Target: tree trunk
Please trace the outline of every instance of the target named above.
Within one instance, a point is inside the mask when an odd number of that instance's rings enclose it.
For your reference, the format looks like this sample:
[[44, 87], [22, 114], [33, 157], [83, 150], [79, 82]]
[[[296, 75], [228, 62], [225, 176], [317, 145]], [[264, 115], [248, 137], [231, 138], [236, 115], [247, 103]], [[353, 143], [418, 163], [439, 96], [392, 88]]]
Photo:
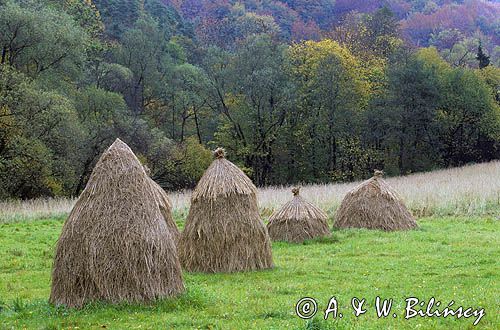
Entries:
[[182, 116], [181, 128], [180, 137], [180, 142], [182, 142], [184, 141], [185, 127], [188, 116], [186, 115], [187, 111], [185, 110], [184, 109]]
[[75, 196], [78, 196], [82, 190], [83, 190], [86, 183], [87, 176], [90, 174], [90, 165], [92, 164], [94, 157], [89, 157], [84, 164], [84, 167], [81, 175], [80, 176], [78, 184], [74, 192]]
[[404, 171], [403, 163], [404, 151], [404, 140], [402, 134], [403, 133], [400, 133], [399, 142], [399, 153], [398, 162], [399, 174], [402, 175]]
[[193, 107], [193, 111], [195, 123], [196, 131], [198, 139], [198, 141], [200, 144], [204, 144], [203, 143], [201, 135], [199, 123], [196, 107]]
[[5, 46], [4, 46], [2, 50], [1, 63], [2, 64], [4, 64], [6, 60], [7, 50]]
[[172, 116], [171, 133], [171, 139], [175, 141], [175, 98], [176, 97], [172, 96]]

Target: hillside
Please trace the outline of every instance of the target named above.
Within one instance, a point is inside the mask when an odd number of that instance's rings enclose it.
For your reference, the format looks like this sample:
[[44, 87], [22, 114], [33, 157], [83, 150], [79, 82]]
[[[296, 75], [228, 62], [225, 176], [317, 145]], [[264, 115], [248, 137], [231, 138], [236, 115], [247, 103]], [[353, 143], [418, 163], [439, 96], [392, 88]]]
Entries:
[[212, 160], [211, 149], [225, 147], [229, 159], [243, 169], [257, 186], [351, 182], [367, 178], [376, 167], [392, 177], [500, 159], [500, 132], [499, 3], [476, 0], [462, 1], [290, 1], [44, 0], [0, 0], [0, 199], [22, 199], [77, 196], [83, 190], [98, 157], [117, 138], [123, 139], [150, 169], [152, 178], [169, 191], [193, 188]]
[[[439, 0], [336, 0], [325, 0], [305, 1], [301, 0], [269, 1], [246, 0], [242, 1], [218, 0], [214, 1], [202, 0], [150, 0], [144, 2], [144, 9], [165, 22], [170, 20], [171, 25], [186, 33], [202, 38], [209, 34], [218, 34], [221, 39], [231, 40], [228, 32], [237, 33], [238, 23], [242, 18], [249, 20], [253, 14], [260, 16], [262, 25], [271, 23], [264, 18], [269, 17], [279, 28], [279, 34], [287, 40], [317, 39], [341, 24], [353, 13], [372, 13], [383, 7], [389, 8], [397, 17], [403, 34], [408, 43], [419, 46], [434, 45], [439, 48], [450, 47], [450, 42], [457, 43], [472, 37], [481, 38], [490, 52], [499, 52], [493, 49], [500, 44], [500, 3], [489, 0], [469, 0], [465, 1]], [[141, 1], [104, 1], [94, 0], [96, 5], [102, 13], [110, 33], [114, 35], [118, 26], [131, 26], [141, 12]]]

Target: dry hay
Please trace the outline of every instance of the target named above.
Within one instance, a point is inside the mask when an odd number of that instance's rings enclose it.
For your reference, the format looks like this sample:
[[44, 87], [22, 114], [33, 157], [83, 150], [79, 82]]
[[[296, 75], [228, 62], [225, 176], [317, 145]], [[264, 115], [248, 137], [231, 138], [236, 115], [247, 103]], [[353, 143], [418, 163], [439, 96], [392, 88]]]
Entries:
[[299, 187], [292, 190], [294, 196], [292, 200], [288, 202], [280, 209], [273, 213], [269, 220], [267, 227], [270, 236], [273, 241], [285, 241], [299, 243], [312, 238], [327, 236], [331, 235], [327, 221], [327, 214], [319, 208], [302, 198], [299, 193]]
[[179, 244], [178, 249], [182, 266], [188, 271], [203, 272], [232, 272], [272, 268], [273, 264], [270, 239], [266, 228], [260, 217], [257, 205], [256, 188], [248, 177], [236, 166], [225, 158], [224, 150], [219, 148], [213, 153], [216, 158], [200, 180], [191, 198], [191, 206]]
[[337, 228], [359, 228], [378, 229], [387, 231], [402, 230], [410, 230], [418, 227], [415, 220], [398, 195], [382, 178], [382, 171], [376, 171], [373, 177], [365, 181], [349, 192], [344, 198], [336, 214], [334, 226]]
[[84, 190], [81, 194], [64, 225], [57, 246], [52, 275], [51, 303], [65, 305], [71, 307], [80, 307], [88, 302], [99, 300], [115, 303], [123, 301], [132, 302], [150, 301], [157, 298], [177, 295], [184, 291], [181, 268], [176, 251], [174, 240], [175, 234], [164, 217], [166, 211], [170, 211], [168, 200], [160, 201], [162, 195], [129, 147], [118, 138], [103, 154], [96, 165]]

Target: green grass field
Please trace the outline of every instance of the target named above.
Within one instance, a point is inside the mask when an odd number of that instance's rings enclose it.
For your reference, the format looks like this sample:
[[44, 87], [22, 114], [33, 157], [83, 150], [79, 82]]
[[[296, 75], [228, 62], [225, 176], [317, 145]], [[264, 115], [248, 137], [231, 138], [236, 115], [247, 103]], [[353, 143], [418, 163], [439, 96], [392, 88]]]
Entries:
[[[421, 228], [417, 231], [390, 233], [362, 230], [350, 230], [334, 231], [332, 238], [307, 242], [301, 245], [273, 243], [275, 268], [267, 271], [231, 274], [184, 274], [187, 292], [179, 298], [163, 300], [149, 305], [122, 305], [92, 304], [81, 310], [71, 310], [53, 307], [47, 303], [50, 287], [50, 273], [55, 244], [65, 219], [51, 219], [0, 224], [0, 329], [171, 329], [352, 329], [451, 328], [472, 329], [475, 318], [413, 318], [405, 321], [405, 298], [412, 296], [427, 301], [433, 296], [445, 306], [452, 300], [465, 307], [484, 308], [486, 314], [476, 327], [483, 329], [498, 329], [500, 322], [500, 223], [496, 217], [477, 218], [424, 218], [419, 221]], [[302, 320], [295, 315], [295, 303], [304, 296], [313, 297], [318, 301], [318, 314], [311, 320]], [[394, 300], [391, 316], [378, 319], [374, 307], [375, 296]], [[322, 320], [323, 312], [331, 295], [337, 298], [343, 318]], [[350, 302], [352, 297], [365, 298], [368, 312], [356, 318], [353, 314]]]

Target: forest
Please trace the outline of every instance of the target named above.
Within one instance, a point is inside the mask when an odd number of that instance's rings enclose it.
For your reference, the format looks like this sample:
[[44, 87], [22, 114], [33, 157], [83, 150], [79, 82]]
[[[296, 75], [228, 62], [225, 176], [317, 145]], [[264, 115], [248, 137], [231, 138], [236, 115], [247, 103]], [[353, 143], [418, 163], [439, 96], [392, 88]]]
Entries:
[[0, 0], [0, 199], [78, 195], [85, 186], [94, 165], [101, 153], [118, 137], [130, 145], [156, 181], [168, 190], [192, 188], [211, 162], [214, 147], [225, 147], [229, 159], [242, 168], [258, 186], [351, 181], [368, 177], [376, 167], [392, 176], [500, 159], [500, 4], [494, 1], [476, 0], [457, 1], [443, 0], [313, 0], [263, 1], [203, 0]]

